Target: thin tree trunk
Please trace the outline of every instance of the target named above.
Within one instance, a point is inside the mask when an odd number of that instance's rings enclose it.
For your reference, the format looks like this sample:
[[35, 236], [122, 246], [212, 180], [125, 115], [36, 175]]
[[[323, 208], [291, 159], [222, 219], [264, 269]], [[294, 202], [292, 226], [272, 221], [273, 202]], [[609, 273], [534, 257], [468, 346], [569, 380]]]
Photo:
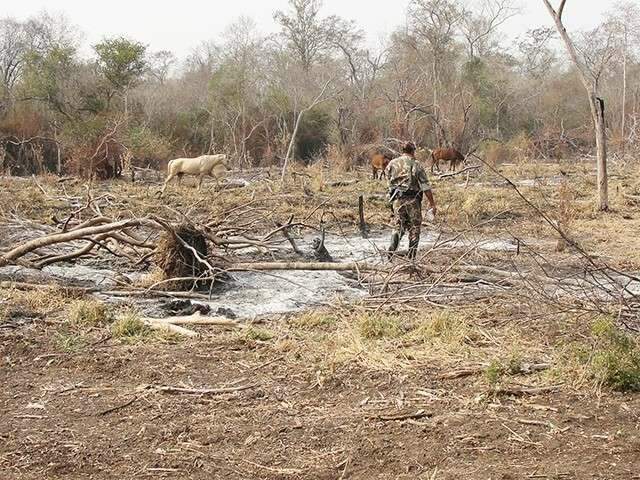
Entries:
[[306, 110], [307, 109], [302, 109], [298, 115], [292, 135], [285, 158], [282, 170], [281, 177], [281, 181], [284, 181], [287, 169], [294, 147], [298, 130], [303, 116]]
[[627, 46], [626, 31], [625, 33], [625, 41], [623, 57], [623, 81], [622, 104], [621, 109], [622, 113], [621, 120], [621, 152], [624, 157], [626, 150], [626, 111], [627, 89]]
[[58, 131], [57, 124], [54, 124], [54, 140], [56, 144], [57, 154], [57, 172], [58, 176], [62, 176], [62, 164], [61, 151], [60, 144], [58, 140]]
[[599, 205], [600, 210], [604, 211], [608, 211], [608, 186], [607, 163], [606, 127], [605, 123], [604, 100], [598, 97], [598, 85], [594, 78], [589, 79], [589, 72], [587, 68], [581, 61], [577, 51], [562, 21], [562, 15], [567, 0], [562, 0], [557, 13], [548, 0], [542, 0], [554, 21], [571, 59], [580, 73], [580, 77], [588, 95], [594, 125], [596, 140]]
[[603, 99], [599, 98], [592, 94], [590, 97], [590, 102], [593, 119], [595, 127], [597, 156], [597, 178], [599, 198], [599, 206], [600, 210], [605, 211], [609, 209], [608, 200], [608, 184], [607, 161], [606, 126], [605, 117], [605, 104]]
[[333, 78], [326, 82], [318, 95], [310, 105], [300, 111], [297, 117], [294, 129], [290, 140], [282, 170], [281, 177], [281, 181], [284, 181], [288, 165], [292, 155], [295, 142], [302, 118], [306, 112], [311, 110], [326, 100], [328, 99], [323, 96], [334, 79]]

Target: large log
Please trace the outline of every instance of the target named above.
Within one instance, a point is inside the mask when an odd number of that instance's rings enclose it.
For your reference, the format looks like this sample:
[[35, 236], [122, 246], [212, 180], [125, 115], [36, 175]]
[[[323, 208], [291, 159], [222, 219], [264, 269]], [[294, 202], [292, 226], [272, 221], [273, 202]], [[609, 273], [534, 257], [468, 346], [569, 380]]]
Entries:
[[255, 263], [238, 263], [227, 266], [226, 271], [231, 272], [268, 271], [353, 271], [387, 271], [383, 267], [366, 263], [334, 263], [312, 262], [259, 262]]

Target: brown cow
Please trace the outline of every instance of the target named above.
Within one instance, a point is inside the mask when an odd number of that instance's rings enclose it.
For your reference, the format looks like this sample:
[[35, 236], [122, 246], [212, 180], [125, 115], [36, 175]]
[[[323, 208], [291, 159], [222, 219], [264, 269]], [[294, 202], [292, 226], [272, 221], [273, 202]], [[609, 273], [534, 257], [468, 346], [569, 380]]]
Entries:
[[374, 153], [371, 158], [371, 165], [374, 179], [383, 179], [386, 175], [385, 171], [391, 160], [390, 156], [380, 153]]
[[431, 171], [433, 174], [436, 166], [440, 172], [440, 161], [449, 162], [449, 172], [456, 172], [458, 166], [464, 162], [465, 158], [457, 149], [453, 148], [437, 148], [431, 152], [432, 163], [431, 167]]

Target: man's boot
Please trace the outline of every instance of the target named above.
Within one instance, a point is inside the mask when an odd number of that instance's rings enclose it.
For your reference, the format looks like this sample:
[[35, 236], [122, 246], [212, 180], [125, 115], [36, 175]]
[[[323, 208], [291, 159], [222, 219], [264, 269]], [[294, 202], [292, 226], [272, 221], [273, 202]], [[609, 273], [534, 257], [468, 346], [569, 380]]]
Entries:
[[408, 255], [410, 260], [413, 261], [416, 259], [419, 245], [419, 239], [411, 239], [409, 242], [409, 246]]

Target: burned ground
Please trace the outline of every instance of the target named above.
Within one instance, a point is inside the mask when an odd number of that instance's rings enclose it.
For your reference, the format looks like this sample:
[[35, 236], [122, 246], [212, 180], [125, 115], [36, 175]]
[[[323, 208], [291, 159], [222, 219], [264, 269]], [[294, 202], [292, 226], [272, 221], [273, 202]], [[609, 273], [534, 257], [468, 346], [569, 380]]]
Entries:
[[[110, 300], [64, 286], [35, 286], [21, 275], [4, 273], [0, 293], [0, 382], [0, 469], [3, 478], [332, 478], [518, 479], [522, 478], [635, 479], [640, 466], [640, 404], [634, 387], [640, 376], [640, 356], [633, 330], [620, 328], [619, 319], [634, 328], [634, 298], [622, 317], [620, 305], [581, 297], [599, 292], [582, 283], [569, 290], [568, 279], [581, 280], [586, 260], [572, 247], [558, 249], [559, 236], [496, 177], [486, 173], [476, 178], [435, 181], [442, 216], [425, 243], [419, 271], [386, 278], [352, 276], [344, 281], [364, 283], [361, 298], [330, 295], [323, 302], [255, 318], [240, 315], [240, 327], [194, 326], [202, 336], [194, 340], [148, 329], [136, 319], [145, 307], [138, 295]], [[293, 214], [299, 222], [318, 227], [321, 219], [334, 238], [357, 236], [357, 196], [365, 193], [367, 221], [383, 245], [388, 213], [380, 196], [383, 186], [362, 176], [358, 184], [331, 184], [348, 176], [312, 168], [293, 177], [284, 189], [263, 172], [253, 174], [249, 187], [223, 192], [209, 192], [205, 202], [191, 188], [174, 189], [165, 205], [155, 197], [154, 184], [103, 183], [95, 186], [93, 197], [106, 196], [102, 210], [124, 216], [161, 215], [180, 221], [185, 211], [212, 224], [230, 222], [263, 236]], [[503, 168], [535, 205], [563, 226], [578, 247], [622, 273], [640, 271], [637, 243], [640, 217], [634, 171], [615, 171], [613, 213], [597, 213], [593, 205], [591, 172], [586, 164], [564, 165], [516, 165]], [[84, 185], [41, 179], [1, 179], [2, 249], [54, 229], [52, 216], [62, 221], [85, 202]], [[135, 292], [153, 282], [153, 270], [104, 253], [77, 262], [128, 276], [133, 285], [111, 284]], [[224, 251], [234, 261], [292, 260], [287, 240], [273, 253]], [[542, 278], [540, 263], [560, 281], [540, 289], [533, 278]], [[311, 231], [295, 230], [296, 242], [304, 249]], [[374, 248], [360, 253], [369, 261], [377, 261]], [[506, 279], [504, 272], [529, 273]], [[562, 181], [561, 169], [572, 181]]]

